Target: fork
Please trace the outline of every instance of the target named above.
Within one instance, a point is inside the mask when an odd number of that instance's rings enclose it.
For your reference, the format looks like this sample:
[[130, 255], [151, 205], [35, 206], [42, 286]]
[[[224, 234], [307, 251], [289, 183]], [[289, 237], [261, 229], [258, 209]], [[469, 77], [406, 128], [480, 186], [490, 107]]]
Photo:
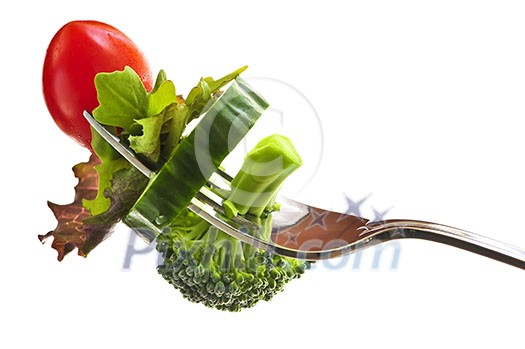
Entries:
[[[437, 242], [466, 250], [525, 270], [525, 251], [505, 243], [464, 230], [441, 224], [417, 220], [395, 219], [379, 221], [370, 221], [365, 218], [349, 214], [327, 210], [282, 197], [277, 198], [281, 208], [271, 213], [269, 220], [271, 224], [271, 234], [269, 238], [263, 238], [261, 222], [248, 215], [227, 218], [222, 207], [223, 198], [217, 192], [230, 189], [232, 177], [220, 169], [216, 169], [206, 184], [189, 203], [188, 208], [215, 227], [238, 239], [255, 247], [277, 254], [288, 257], [307, 260], [320, 260], [338, 257], [343, 255], [360, 251], [378, 244], [398, 239], [413, 238]], [[150, 179], [157, 174], [139, 160], [132, 151], [122, 144], [120, 140], [95, 120], [89, 112], [84, 111], [84, 116], [96, 132], [102, 137], [133, 166]], [[158, 234], [154, 229], [141, 229], [134, 231], [150, 244]]]

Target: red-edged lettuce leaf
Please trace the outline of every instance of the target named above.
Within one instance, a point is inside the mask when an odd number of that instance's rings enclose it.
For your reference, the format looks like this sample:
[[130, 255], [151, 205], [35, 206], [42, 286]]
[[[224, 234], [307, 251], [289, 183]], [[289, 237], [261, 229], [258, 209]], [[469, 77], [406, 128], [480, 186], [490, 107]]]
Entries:
[[96, 196], [98, 188], [98, 179], [94, 166], [100, 163], [99, 159], [95, 156], [91, 156], [88, 162], [78, 164], [73, 167], [74, 176], [79, 180], [75, 188], [75, 197], [73, 203], [66, 205], [59, 205], [48, 201], [48, 205], [58, 222], [57, 227], [45, 235], [39, 235], [38, 237], [42, 243], [46, 242], [50, 237], [54, 238], [51, 247], [58, 251], [58, 260], [61, 261], [65, 255], [72, 251], [76, 247], [80, 249], [88, 238], [83, 225], [83, 220], [91, 214], [83, 207], [82, 202], [85, 199], [92, 199]]
[[111, 201], [109, 209], [102, 214], [92, 216], [88, 210], [83, 207], [82, 201], [86, 199], [91, 200], [96, 196], [98, 188], [98, 180], [97, 173], [94, 167], [100, 163], [99, 159], [93, 154], [88, 162], [78, 164], [73, 167], [74, 176], [79, 180], [75, 188], [75, 197], [73, 202], [67, 205], [59, 205], [48, 201], [48, 205], [54, 214], [58, 223], [56, 228], [44, 235], [37, 236], [43, 244], [50, 238], [54, 238], [51, 245], [58, 253], [59, 262], [70, 252], [76, 248], [80, 256], [86, 257], [94, 248], [111, 235], [115, 226], [130, 209], [147, 184], [147, 178], [134, 168], [128, 168], [117, 171], [112, 178], [112, 186], [106, 190], [105, 194]]

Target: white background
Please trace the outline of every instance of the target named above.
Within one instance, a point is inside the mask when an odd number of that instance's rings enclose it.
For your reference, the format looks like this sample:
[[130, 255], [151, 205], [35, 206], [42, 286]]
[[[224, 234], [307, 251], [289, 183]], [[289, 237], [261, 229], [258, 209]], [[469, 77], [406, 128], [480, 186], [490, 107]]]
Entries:
[[[0, 143], [3, 191], [0, 199], [2, 223], [0, 309], [0, 347], [6, 348], [181, 347], [322, 347], [431, 348], [475, 346], [518, 347], [524, 343], [523, 324], [525, 285], [524, 271], [446, 246], [420, 241], [404, 241], [399, 244], [401, 254], [397, 270], [391, 270], [387, 251], [378, 270], [371, 270], [372, 254], [363, 256], [362, 266], [353, 269], [351, 259], [342, 269], [321, 264], [269, 302], [239, 313], [224, 313], [187, 302], [156, 274], [154, 254], [134, 255], [130, 270], [122, 270], [129, 236], [126, 230], [119, 231], [85, 259], [72, 254], [59, 264], [54, 251], [40, 244], [36, 236], [52, 229], [56, 223], [45, 202], [70, 203], [75, 182], [70, 167], [89, 155], [59, 131], [49, 116], [41, 94], [41, 73], [46, 47], [56, 30], [73, 19], [95, 19], [111, 23], [133, 38], [148, 56], [154, 72], [163, 67], [183, 94], [203, 75], [219, 76], [247, 63], [250, 67], [244, 76], [280, 79], [302, 92], [317, 110], [324, 133], [324, 153], [319, 171], [304, 191], [294, 196], [331, 208], [345, 209], [344, 193], [356, 201], [370, 194], [362, 213], [390, 209], [387, 218], [413, 218], [445, 223], [525, 247], [524, 207], [525, 187], [523, 120], [525, 111], [525, 8], [520, 1], [393, 1], [302, 2], [266, 1], [262, 3], [218, 1], [115, 2], [94, 0], [82, 2], [32, 1], [3, 2], [0, 6], [1, 68], [1, 124]], [[305, 162], [312, 157], [302, 153]]]

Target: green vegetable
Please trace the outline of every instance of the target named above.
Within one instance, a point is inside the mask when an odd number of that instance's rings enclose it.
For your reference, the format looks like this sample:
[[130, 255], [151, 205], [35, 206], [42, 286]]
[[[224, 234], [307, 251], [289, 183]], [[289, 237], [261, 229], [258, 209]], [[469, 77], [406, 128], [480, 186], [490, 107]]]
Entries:
[[222, 204], [226, 211], [226, 215], [230, 218], [239, 214], [243, 215], [247, 213], [257, 216], [261, 216], [266, 212], [274, 210], [275, 198], [278, 189], [286, 178], [294, 171], [301, 166], [302, 161], [299, 155], [288, 138], [284, 136], [275, 134], [267, 137], [260, 141], [255, 148], [248, 153], [242, 167], [231, 183], [232, 191], [228, 199]]
[[[186, 208], [157, 238], [157, 248], [163, 257], [163, 263], [158, 268], [159, 273], [188, 299], [220, 310], [237, 311], [251, 307], [261, 300], [269, 300], [284, 288], [287, 282], [301, 276], [310, 266], [309, 262], [283, 257], [257, 249], [236, 239], [217, 229]], [[262, 140], [247, 156], [241, 170], [232, 182], [239, 186], [233, 189], [227, 201], [229, 206], [258, 216], [264, 231], [262, 239], [269, 239], [271, 231], [271, 216], [263, 217], [264, 211], [273, 207], [275, 195], [282, 181], [301, 164], [301, 159], [287, 138], [276, 134]], [[263, 194], [264, 200], [258, 201], [259, 194]], [[241, 204], [236, 199], [243, 199]]]

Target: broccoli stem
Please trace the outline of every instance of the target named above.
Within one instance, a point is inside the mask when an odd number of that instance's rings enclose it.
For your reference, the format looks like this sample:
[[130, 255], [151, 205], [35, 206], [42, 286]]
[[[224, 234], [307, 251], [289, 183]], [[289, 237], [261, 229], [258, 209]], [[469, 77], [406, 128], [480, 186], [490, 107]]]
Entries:
[[289, 139], [281, 135], [275, 134], [262, 139], [246, 156], [244, 162], [240, 170], [231, 183], [232, 189], [227, 199], [222, 203], [227, 217], [231, 218], [240, 215], [250, 214], [258, 217], [262, 217], [274, 210], [275, 200], [278, 190], [285, 179], [298, 168], [301, 166], [302, 162], [301, 158]]

